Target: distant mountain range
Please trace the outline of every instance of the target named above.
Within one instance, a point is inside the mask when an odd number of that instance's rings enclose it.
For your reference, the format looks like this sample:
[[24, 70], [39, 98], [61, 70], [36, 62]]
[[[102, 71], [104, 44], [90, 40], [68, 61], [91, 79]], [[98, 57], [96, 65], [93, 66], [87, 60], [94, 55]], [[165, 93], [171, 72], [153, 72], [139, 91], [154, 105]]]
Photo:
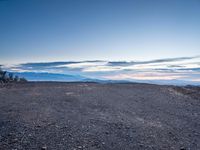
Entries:
[[23, 77], [27, 79], [29, 81], [53, 81], [68, 82], [79, 81], [83, 81], [87, 79], [87, 78], [84, 77], [79, 75], [70, 75], [49, 73], [43, 73], [27, 72], [15, 72], [12, 74], [19, 76], [19, 77]]
[[83, 77], [85, 76], [75, 75], [60, 74], [52, 73], [45, 73], [27, 72], [13, 72], [14, 75], [18, 75], [19, 77], [23, 77], [27, 79], [29, 81], [50, 81], [67, 82], [90, 82], [107, 83], [148, 83], [152, 84], [169, 85], [181, 85], [179, 86], [186, 85], [200, 85], [199, 83], [190, 81], [178, 80], [103, 80], [91, 78]]

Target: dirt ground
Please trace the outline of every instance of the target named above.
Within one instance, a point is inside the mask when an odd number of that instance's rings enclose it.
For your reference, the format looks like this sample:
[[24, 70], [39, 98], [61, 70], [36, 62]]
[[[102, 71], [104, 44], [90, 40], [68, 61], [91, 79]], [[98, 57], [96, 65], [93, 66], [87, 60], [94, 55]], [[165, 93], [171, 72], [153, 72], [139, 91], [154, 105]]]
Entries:
[[31, 83], [13, 84], [0, 87], [0, 150], [80, 150], [166, 150], [200, 150], [200, 88], [190, 86], [184, 87], [168, 86], [164, 86], [145, 84], [108, 84], [86, 83], [67, 83], [45, 82], [39, 82]]

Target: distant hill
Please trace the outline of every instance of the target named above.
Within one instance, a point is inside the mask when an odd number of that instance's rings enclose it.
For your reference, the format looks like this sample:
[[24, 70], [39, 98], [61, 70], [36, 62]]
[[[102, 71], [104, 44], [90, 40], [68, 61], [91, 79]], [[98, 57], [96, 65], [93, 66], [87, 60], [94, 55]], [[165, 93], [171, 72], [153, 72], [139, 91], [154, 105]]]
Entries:
[[27, 79], [29, 81], [56, 81], [65, 82], [80, 81], [86, 80], [88, 79], [84, 77], [79, 75], [71, 75], [61, 74], [47, 73], [43, 73], [27, 72], [23, 72], [17, 73], [19, 72], [14, 72], [14, 74], [20, 76], [18, 77], [23, 77]]
[[177, 85], [181, 86], [188, 85], [197, 85], [199, 86], [200, 84], [196, 82], [180, 80], [104, 80], [92, 78], [88, 78], [80, 75], [71, 75], [65, 74], [49, 73], [45, 73], [27, 72], [13, 72], [13, 74], [19, 76], [20, 78], [24, 78], [28, 80], [29, 81], [51, 81], [68, 82], [89, 82], [106, 83], [147, 83], [152, 84], [169, 85]]

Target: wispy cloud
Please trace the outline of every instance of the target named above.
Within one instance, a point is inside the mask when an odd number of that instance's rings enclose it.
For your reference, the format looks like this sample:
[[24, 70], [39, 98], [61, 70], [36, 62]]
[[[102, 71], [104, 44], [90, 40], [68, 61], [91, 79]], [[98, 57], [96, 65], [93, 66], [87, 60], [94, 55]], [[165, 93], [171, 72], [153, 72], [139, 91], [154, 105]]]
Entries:
[[149, 64], [162, 63], [171, 62], [175, 62], [179, 61], [179, 62], [181, 61], [190, 60], [198, 58], [200, 58], [200, 56], [195, 56], [193, 57], [184, 57], [172, 58], [158, 59], [147, 61], [134, 61], [136, 62], [132, 61], [128, 62], [124, 61], [118, 61], [112, 62], [108, 62], [108, 65], [115, 66], [127, 66], [131, 65], [144, 64]]
[[185, 57], [173, 58], [159, 59], [147, 61], [103, 61], [99, 60], [91, 61], [80, 61], [58, 62], [32, 63], [28, 63], [8, 66], [2, 66], [10, 71], [17, 72], [39, 72], [37, 73], [44, 72], [52, 73], [69, 74], [76, 74], [99, 79], [120, 80], [176, 80], [183, 80], [194, 81], [199, 82], [200, 78], [200, 56], [193, 57]]
[[169, 80], [180, 79], [184, 77], [187, 77], [182, 75], [169, 73], [168, 74], [164, 73], [152, 72], [139, 73], [138, 71], [138, 73], [134, 73], [130, 74], [131, 73], [123, 74], [118, 74], [110, 76], [108, 75], [109, 76], [105, 76], [103, 77], [107, 79], [122, 80]]

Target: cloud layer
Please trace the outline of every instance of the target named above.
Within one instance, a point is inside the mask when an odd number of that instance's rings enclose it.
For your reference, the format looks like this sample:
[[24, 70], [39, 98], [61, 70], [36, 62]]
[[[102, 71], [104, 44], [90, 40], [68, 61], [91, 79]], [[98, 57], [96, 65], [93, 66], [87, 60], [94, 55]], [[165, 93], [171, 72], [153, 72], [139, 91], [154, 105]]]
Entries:
[[109, 80], [124, 80], [133, 81], [137, 80], [148, 81], [156, 81], [163, 80], [167, 81], [176, 80], [192, 82], [200, 83], [200, 55], [195, 57], [187, 57], [171, 58], [161, 59], [146, 61], [102, 61], [98, 60], [92, 61], [80, 61], [58, 62], [34, 63], [28, 63], [8, 66], [4, 65], [3, 67], [8, 70], [14, 72], [28, 72], [43, 73], [41, 72], [54, 73], [66, 74], [75, 75], [81, 75], [90, 78]]

